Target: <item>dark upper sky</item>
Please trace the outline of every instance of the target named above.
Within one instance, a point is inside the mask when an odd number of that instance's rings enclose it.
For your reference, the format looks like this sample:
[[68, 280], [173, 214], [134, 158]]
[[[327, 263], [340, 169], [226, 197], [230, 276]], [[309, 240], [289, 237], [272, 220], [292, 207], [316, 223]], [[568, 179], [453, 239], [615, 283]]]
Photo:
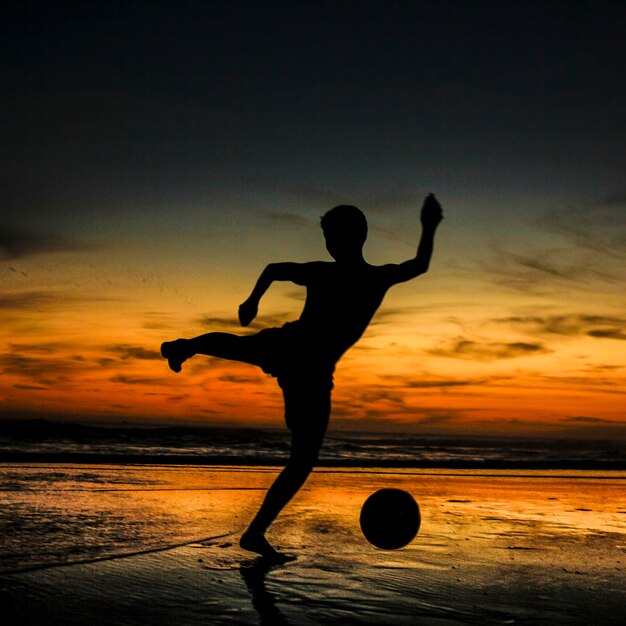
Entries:
[[622, 2], [160, 2], [25, 2], [15, 3], [5, 20], [3, 120], [9, 123], [4, 135], [3, 202], [18, 223], [27, 215], [43, 219], [114, 204], [135, 210], [145, 204], [193, 194], [322, 187], [347, 193], [375, 183], [385, 188], [418, 178], [425, 187], [457, 194], [548, 195], [605, 195], [623, 192], [626, 92], [624, 75], [626, 8]]

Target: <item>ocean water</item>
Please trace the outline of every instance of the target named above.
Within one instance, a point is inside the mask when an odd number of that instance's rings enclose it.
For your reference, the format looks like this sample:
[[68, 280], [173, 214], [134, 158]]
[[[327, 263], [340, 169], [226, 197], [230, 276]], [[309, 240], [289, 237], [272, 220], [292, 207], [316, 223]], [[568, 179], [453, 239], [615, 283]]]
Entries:
[[[106, 428], [31, 420], [27, 421], [0, 422], [0, 462], [25, 462], [154, 463], [226, 465], [282, 465], [289, 456], [289, 432], [285, 429], [275, 430], [185, 428]], [[352, 467], [535, 468], [626, 469], [626, 442], [551, 439], [428, 437], [405, 434], [341, 433], [330, 431], [320, 455], [320, 466]]]

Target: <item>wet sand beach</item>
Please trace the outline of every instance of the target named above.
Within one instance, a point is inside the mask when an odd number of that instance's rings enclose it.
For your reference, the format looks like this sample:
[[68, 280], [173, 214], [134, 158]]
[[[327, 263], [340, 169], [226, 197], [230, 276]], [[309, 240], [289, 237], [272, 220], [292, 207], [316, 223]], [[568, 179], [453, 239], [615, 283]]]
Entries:
[[[249, 468], [13, 465], [2, 465], [0, 591], [4, 624], [621, 624], [626, 618], [626, 472], [556, 471], [318, 470], [267, 535], [278, 548], [297, 556], [297, 560], [274, 567], [236, 547], [239, 534], [257, 508], [277, 469]], [[381, 487], [397, 487], [408, 490], [420, 504], [423, 524], [415, 541], [399, 551], [381, 551], [366, 543], [357, 524], [361, 505], [369, 494]]]

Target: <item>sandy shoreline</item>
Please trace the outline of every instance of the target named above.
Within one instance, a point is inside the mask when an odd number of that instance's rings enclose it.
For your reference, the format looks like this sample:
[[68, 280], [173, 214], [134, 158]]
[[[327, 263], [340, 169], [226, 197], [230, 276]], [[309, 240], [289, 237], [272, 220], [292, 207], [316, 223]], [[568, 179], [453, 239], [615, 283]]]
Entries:
[[[173, 515], [192, 542], [152, 552], [97, 561], [25, 572], [5, 571], [0, 580], [0, 599], [7, 624], [235, 624], [618, 624], [624, 621], [626, 601], [626, 506], [623, 475], [608, 477], [579, 475], [575, 478], [456, 474], [388, 474], [384, 472], [317, 472], [271, 531], [270, 537], [279, 547], [298, 556], [294, 562], [271, 568], [237, 547], [238, 533], [255, 509], [274, 473], [266, 470], [173, 470], [141, 468], [145, 478], [154, 480], [140, 489], [122, 481], [112, 488], [92, 487], [97, 496], [91, 506], [89, 489], [58, 492], [53, 501], [65, 496], [66, 515], [70, 506], [82, 506], [80, 520], [88, 519], [87, 504], [97, 511], [115, 512], [107, 497], [122, 499], [126, 512], [125, 525], [134, 523], [133, 505], [146, 512], [146, 502], [163, 503], [163, 516]], [[392, 552], [378, 551], [365, 542], [358, 527], [358, 511], [367, 494], [384, 485], [408, 489], [420, 503], [423, 521], [419, 536], [407, 548]], [[161, 524], [158, 508], [150, 509], [149, 527]], [[74, 469], [58, 470], [66, 482]], [[118, 468], [118, 474], [137, 472], [136, 468]], [[137, 526], [136, 536], [148, 531]], [[46, 506], [40, 493], [42, 515]], [[104, 471], [95, 467], [92, 477]], [[198, 536], [200, 528], [210, 531]]]

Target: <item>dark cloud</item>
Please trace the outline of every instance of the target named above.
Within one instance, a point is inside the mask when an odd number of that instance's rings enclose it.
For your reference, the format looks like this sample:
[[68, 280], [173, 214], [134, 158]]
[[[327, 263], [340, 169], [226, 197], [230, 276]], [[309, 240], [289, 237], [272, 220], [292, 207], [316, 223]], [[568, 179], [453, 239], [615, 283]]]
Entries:
[[108, 378], [112, 382], [113, 382], [131, 385], [144, 385], [163, 384], [163, 380], [158, 378], [154, 378], [137, 376], [131, 376], [120, 374]]
[[626, 440], [626, 423], [622, 420], [613, 420], [591, 416], [573, 416], [564, 418], [560, 421], [564, 432], [569, 437], [579, 437], [584, 439], [588, 444], [594, 439], [603, 439], [605, 442], [609, 440], [615, 445], [619, 445], [619, 442]]
[[575, 280], [579, 273], [575, 268], [560, 268], [546, 259], [539, 258], [509, 253], [512, 261], [522, 267], [528, 268], [537, 272], [546, 274], [566, 280]]
[[[587, 280], [597, 281], [600, 275], [599, 271], [585, 259], [576, 260], [576, 255], [565, 255], [562, 250], [537, 251], [532, 254], [523, 254], [501, 249], [497, 246], [491, 246], [488, 258], [480, 263], [480, 268], [487, 278], [500, 286], [528, 293], [534, 293], [544, 291], [555, 283], [567, 283], [569, 287], [574, 283]], [[603, 277], [610, 281], [614, 280], [607, 274]]]
[[293, 321], [298, 318], [298, 314], [290, 313], [286, 313], [282, 314], [270, 314], [268, 315], [260, 314], [249, 327], [255, 329], [259, 329], [269, 327], [279, 327], [289, 321]]
[[311, 227], [313, 223], [311, 220], [290, 212], [271, 212], [266, 214], [266, 217], [275, 222], [300, 227]]
[[[333, 417], [337, 416], [346, 420], [355, 419], [360, 424], [381, 419], [413, 425], [427, 418], [439, 419], [443, 414], [451, 420], [453, 416], [460, 417], [466, 412], [446, 407], [433, 408], [414, 405], [415, 395], [410, 386], [405, 384], [406, 380], [404, 376], [391, 375], [384, 378], [393, 381], [389, 384], [371, 384], [365, 387], [357, 383], [343, 386], [333, 404]], [[406, 402], [410, 397], [411, 403]]]
[[[256, 319], [251, 323], [249, 327], [242, 327], [237, 319], [236, 315], [224, 317], [225, 316], [202, 316], [195, 319], [195, 323], [205, 328], [209, 331], [221, 331], [232, 332], [236, 334], [247, 334], [251, 331], [257, 331], [263, 328], [283, 326], [286, 322], [295, 320], [299, 315], [293, 313], [277, 314], [266, 314], [260, 313]], [[299, 297], [302, 298], [302, 293]]]
[[593, 202], [589, 202], [585, 206], [571, 207], [547, 213], [537, 221], [539, 225], [553, 232], [557, 232], [565, 237], [578, 248], [622, 259], [626, 258], [626, 192], [621, 191], [603, 197]]
[[429, 351], [432, 355], [473, 360], [488, 361], [513, 358], [545, 353], [549, 351], [543, 345], [538, 343], [516, 342], [507, 343], [503, 342], [484, 342], [480, 343], [465, 339], [458, 339], [450, 346], [446, 348], [436, 348]]
[[166, 330], [171, 328], [172, 324], [161, 322], [142, 322], [142, 328], [149, 330]]
[[591, 337], [600, 338], [605, 338], [621, 340], [626, 340], [626, 333], [620, 330], [612, 329], [597, 329], [597, 330], [588, 331], [587, 335]]
[[193, 321], [200, 326], [206, 327], [212, 330], [232, 330], [236, 328], [241, 328], [235, 316], [221, 317], [223, 316], [212, 316], [207, 315], [198, 317]]
[[459, 419], [460, 415], [442, 411], [440, 412], [434, 412], [431, 414], [424, 417], [420, 417], [417, 421], [418, 424], [422, 426], [437, 426], [443, 424], [447, 424], [458, 419]]
[[374, 409], [358, 412], [359, 417], [355, 417], [354, 408], [350, 405], [333, 407], [333, 430], [339, 431], [359, 429], [382, 432], [409, 432], [433, 434], [441, 428], [442, 432], [447, 430], [449, 426], [456, 427], [466, 416], [466, 411], [460, 411], [456, 409], [439, 409], [407, 407], [394, 407], [391, 420], [387, 409]]
[[8, 374], [16, 374], [34, 378], [49, 371], [50, 361], [46, 360], [22, 356], [14, 353], [0, 355], [0, 365], [3, 369], [3, 373]]
[[412, 388], [437, 388], [458, 387], [462, 387], [486, 384], [488, 380], [433, 380], [421, 381], [409, 380], [404, 383], [405, 386]]
[[604, 338], [626, 340], [626, 319], [615, 316], [606, 316], [575, 314], [567, 315], [535, 316], [514, 316], [493, 320], [499, 323], [509, 324], [535, 334], [554, 334], [568, 336], [584, 335], [597, 338]]
[[78, 303], [95, 302], [109, 302], [116, 301], [115, 298], [96, 296], [76, 295], [47, 290], [17, 292], [0, 294], [0, 311], [38, 311], [52, 309]]
[[67, 348], [67, 343], [48, 342], [46, 343], [29, 344], [21, 343], [10, 343], [8, 346], [13, 353], [26, 354], [24, 353], [37, 354], [42, 354], [53, 355], [63, 348]]
[[[582, 205], [565, 207], [548, 212], [534, 221], [533, 225], [554, 234], [558, 234], [562, 243], [559, 247], [542, 248], [534, 241], [528, 242], [526, 251], [521, 252], [497, 246], [491, 246], [491, 258], [481, 264], [482, 270], [500, 285], [525, 291], [540, 291], [555, 282], [568, 283], [595, 284], [599, 281], [622, 286], [624, 277], [623, 267], [626, 260], [626, 193], [619, 192]], [[529, 245], [535, 249], [528, 252]]]
[[360, 394], [359, 400], [363, 403], [390, 402], [396, 404], [404, 404], [404, 399], [398, 393], [398, 389], [391, 390], [382, 388], [380, 389], [373, 389], [370, 386], [365, 393]]
[[70, 240], [63, 236], [53, 233], [46, 233], [30, 232], [12, 229], [5, 226], [0, 226], [0, 259], [7, 260], [17, 259], [47, 253], [74, 251], [84, 249], [86, 247]]
[[175, 320], [169, 313], [153, 311], [143, 313], [147, 320], [142, 324], [142, 328], [153, 330], [163, 330], [172, 328], [175, 324]]
[[615, 423], [611, 420], [601, 418], [585, 416], [573, 416], [571, 417], [567, 417], [561, 420], [565, 422], [584, 423], [589, 423], [591, 424], [604, 423], [610, 424]]
[[53, 306], [68, 299], [67, 297], [51, 291], [31, 291], [27, 292], [21, 292], [0, 294], [0, 310], [9, 310], [14, 309], [19, 310], [32, 309]]
[[177, 402], [182, 401], [188, 399], [190, 396], [191, 398], [190, 394], [181, 394], [177, 395], [169, 396], [166, 398], [168, 401]]
[[16, 384], [12, 386], [16, 389], [27, 390], [48, 390], [49, 388], [48, 386], [40, 385], [20, 384]]
[[71, 357], [65, 358], [51, 358], [26, 356], [14, 353], [5, 353], [0, 356], [0, 371], [5, 374], [11, 374], [21, 376], [32, 380], [37, 383], [46, 385], [65, 380], [71, 375], [77, 372], [84, 371], [91, 367]]
[[464, 387], [487, 384], [490, 379], [434, 379], [428, 374], [424, 373], [423, 378], [417, 379], [413, 376], [391, 375], [387, 375], [383, 376], [384, 379], [393, 381], [403, 388], [418, 389]]
[[626, 388], [624, 384], [624, 378], [619, 376], [609, 377], [601, 377], [594, 375], [573, 375], [553, 376], [537, 374], [537, 379], [542, 381], [556, 388], [565, 388], [574, 389], [577, 391], [587, 391], [600, 392], [604, 394], [609, 394], [622, 395], [626, 394]]
[[142, 346], [126, 344], [119, 344], [106, 347], [106, 350], [117, 354], [124, 360], [132, 359], [143, 360], [161, 360], [162, 358], [160, 352], [156, 350], [148, 349]]
[[242, 375], [230, 374], [225, 374], [218, 377], [218, 380], [224, 382], [242, 384], [259, 384], [263, 380], [259, 377]]

